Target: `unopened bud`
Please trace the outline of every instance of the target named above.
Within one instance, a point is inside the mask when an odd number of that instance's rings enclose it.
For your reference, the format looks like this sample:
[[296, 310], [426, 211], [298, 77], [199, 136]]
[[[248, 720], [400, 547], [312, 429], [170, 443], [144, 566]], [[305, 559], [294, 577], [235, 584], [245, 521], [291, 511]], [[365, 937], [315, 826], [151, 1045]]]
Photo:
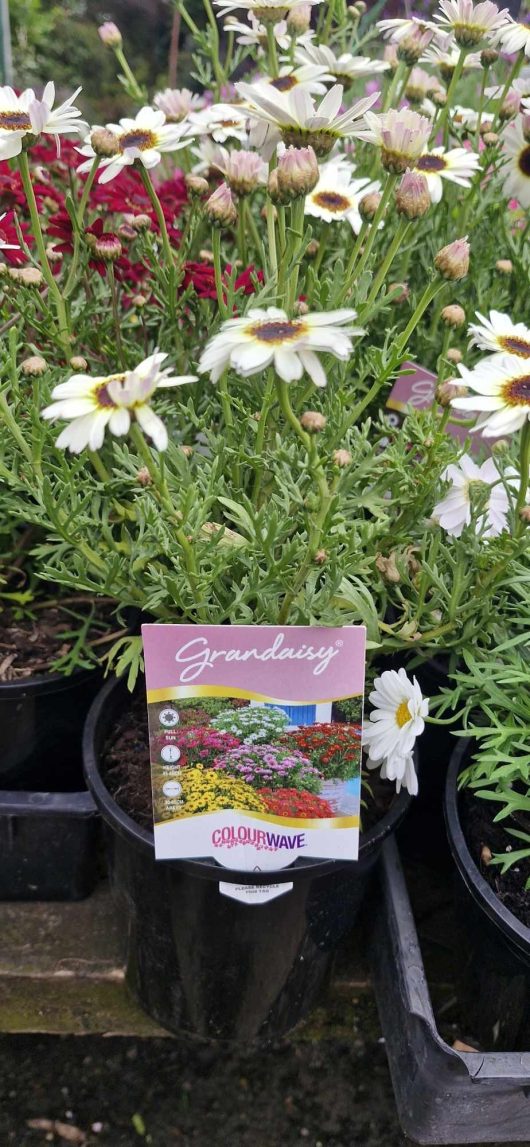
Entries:
[[376, 192], [371, 192], [364, 196], [359, 203], [359, 211], [363, 220], [372, 220], [377, 212], [382, 197], [380, 193]]
[[510, 275], [513, 271], [513, 263], [510, 261], [512, 260], [504, 259], [497, 260], [495, 265], [497, 270], [501, 273], [506, 275]]
[[457, 364], [461, 362], [463, 358], [461, 351], [457, 348], [448, 348], [446, 353], [446, 357], [449, 362], [453, 364]]
[[398, 584], [402, 579], [395, 563], [395, 559], [392, 553], [388, 558], [378, 552], [375, 561], [376, 567], [381, 574], [384, 580], [392, 584]]
[[456, 240], [444, 247], [435, 255], [434, 262], [435, 267], [443, 278], [452, 281], [457, 281], [466, 277], [469, 269], [469, 265], [470, 247], [466, 237]]
[[39, 355], [33, 355], [22, 361], [20, 369], [21, 369], [22, 373], [28, 376], [38, 376], [44, 374], [47, 368], [47, 364], [45, 359]]
[[126, 222], [130, 224], [134, 231], [138, 233], [149, 230], [153, 227], [151, 218], [146, 213], [141, 213], [137, 215], [126, 216]]
[[300, 422], [304, 430], [310, 433], [317, 433], [321, 431], [325, 428], [327, 420], [323, 414], [317, 411], [306, 411], [301, 415]]
[[400, 183], [395, 192], [396, 207], [399, 214], [404, 215], [407, 219], [412, 220], [423, 217], [432, 205], [426, 178], [420, 173], [412, 171], [405, 171]]
[[319, 168], [315, 152], [311, 146], [299, 148], [290, 146], [279, 156], [277, 170], [277, 181], [278, 203], [288, 203], [306, 196], [314, 189], [319, 179]]
[[77, 372], [85, 372], [88, 368], [88, 362], [84, 356], [77, 355], [72, 357], [69, 361], [69, 363], [73, 370]]
[[434, 104], [438, 107], [444, 107], [447, 103], [447, 94], [444, 90], [440, 89], [433, 89], [430, 94], [430, 98]]
[[105, 262], [111, 263], [117, 260], [121, 255], [123, 250], [122, 245], [119, 239], [116, 235], [110, 233], [96, 237], [95, 242], [89, 244], [93, 251], [95, 256]]
[[46, 246], [46, 253], [49, 263], [56, 263], [61, 262], [63, 257], [60, 251], [55, 250], [53, 243], [51, 243]]
[[347, 449], [341, 448], [334, 451], [333, 456], [333, 460], [336, 465], [340, 467], [348, 467], [352, 462], [352, 455]]
[[188, 458], [193, 454], [193, 447], [190, 445], [181, 445], [180, 449], [184, 456]]
[[449, 304], [442, 309], [441, 318], [446, 325], [452, 327], [457, 328], [463, 325], [466, 320], [465, 310], [458, 304]]
[[146, 296], [140, 293], [133, 295], [132, 301], [133, 305], [137, 308], [141, 309], [146, 305], [148, 300]]
[[307, 303], [303, 300], [298, 300], [294, 306], [294, 310], [297, 315], [302, 316], [309, 314], [309, 307]]
[[491, 447], [492, 453], [501, 456], [507, 453], [510, 447], [510, 445], [507, 439], [503, 439], [501, 438], [492, 443]]
[[122, 44], [122, 38], [121, 33], [117, 25], [111, 21], [107, 21], [98, 27], [98, 34], [103, 44], [112, 47], [120, 47]]
[[410, 68], [419, 61], [424, 51], [424, 45], [421, 38], [417, 37], [412, 34], [404, 37], [397, 43], [396, 47], [398, 60], [402, 61]]
[[395, 304], [400, 304], [406, 302], [410, 295], [410, 291], [408, 283], [404, 282], [402, 283], [393, 283], [389, 285], [387, 296], [388, 301]]
[[495, 133], [487, 130], [482, 137], [483, 141], [486, 146], [494, 146], [498, 144], [500, 138], [497, 133]]
[[207, 180], [202, 177], [192, 173], [187, 173], [185, 179], [186, 187], [190, 198], [200, 198], [209, 193], [210, 188]]
[[495, 49], [491, 48], [483, 49], [480, 55], [480, 61], [483, 68], [488, 69], [497, 61], [499, 54]]
[[304, 4], [299, 4], [295, 7], [289, 10], [287, 17], [287, 26], [290, 33], [297, 35], [305, 33], [309, 30], [311, 19], [311, 4], [306, 3]]
[[136, 237], [137, 233], [131, 225], [125, 222], [119, 224], [117, 230], [117, 234], [119, 238], [128, 243], [133, 241]]
[[530, 523], [530, 506], [526, 505], [519, 512], [520, 519], [526, 524]]
[[237, 223], [238, 215], [235, 203], [230, 189], [226, 183], [222, 183], [210, 196], [206, 202], [204, 209], [207, 216], [214, 227], [223, 228], [229, 228], [233, 226]]
[[119, 150], [118, 140], [114, 133], [107, 129], [103, 128], [97, 128], [90, 134], [90, 143], [97, 157], [108, 158], [117, 154]]
[[487, 845], [483, 845], [481, 849], [480, 858], [482, 863], [486, 866], [490, 864], [492, 859], [492, 853], [490, 849]]
[[328, 557], [328, 554], [326, 550], [322, 548], [318, 550], [315, 554], [314, 559], [315, 563], [321, 565], [326, 563]]
[[137, 481], [141, 486], [146, 487], [152, 484], [152, 480], [151, 476], [147, 467], [142, 467], [137, 473]]
[[315, 257], [318, 252], [320, 248], [320, 242], [316, 239], [311, 239], [307, 246], [306, 251], [306, 255], [309, 257]]
[[32, 266], [19, 268], [9, 268], [8, 273], [10, 278], [24, 286], [33, 287], [39, 287], [43, 282], [43, 276], [39, 269]]
[[443, 407], [448, 407], [455, 398], [465, 397], [468, 393], [467, 387], [459, 383], [455, 380], [449, 380], [438, 385], [436, 389], [436, 398], [439, 405]]

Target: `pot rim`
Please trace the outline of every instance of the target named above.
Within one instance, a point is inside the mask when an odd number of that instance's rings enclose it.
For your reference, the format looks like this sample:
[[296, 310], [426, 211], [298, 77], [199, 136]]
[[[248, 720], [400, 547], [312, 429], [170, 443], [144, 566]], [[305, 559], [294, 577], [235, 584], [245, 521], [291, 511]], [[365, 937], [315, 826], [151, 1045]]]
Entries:
[[444, 809], [447, 832], [453, 858], [461, 878], [472, 897], [488, 918], [506, 937], [512, 945], [523, 951], [526, 957], [530, 956], [530, 928], [523, 924], [500, 900], [482, 875], [468, 847], [461, 824], [459, 812], [459, 792], [457, 783], [467, 749], [470, 743], [470, 738], [462, 738], [458, 741], [449, 763], [445, 788]]
[[[104, 684], [94, 700], [88, 714], [84, 728], [82, 749], [84, 774], [87, 786], [104, 819], [121, 836], [132, 840], [138, 849], [154, 857], [154, 833], [138, 825], [116, 802], [108, 791], [99, 772], [96, 744], [98, 727], [109, 701], [118, 689], [126, 688], [124, 678], [114, 678]], [[211, 857], [190, 859], [182, 858], [158, 862], [185, 871], [197, 877], [231, 883], [264, 884], [289, 882], [292, 878], [309, 879], [334, 873], [343, 869], [354, 872], [358, 861], [311, 858], [299, 858], [286, 868], [270, 869], [257, 873], [222, 866]], [[387, 813], [366, 834], [364, 841], [360, 840], [359, 860], [366, 856], [387, 836], [397, 827], [408, 809], [413, 798], [404, 788], [392, 803]]]
[[96, 665], [92, 668], [77, 668], [67, 675], [56, 672], [55, 673], [34, 675], [8, 682], [0, 682], [0, 702], [15, 699], [19, 694], [34, 693], [59, 693], [65, 691], [87, 679], [95, 672], [100, 672], [100, 668]]

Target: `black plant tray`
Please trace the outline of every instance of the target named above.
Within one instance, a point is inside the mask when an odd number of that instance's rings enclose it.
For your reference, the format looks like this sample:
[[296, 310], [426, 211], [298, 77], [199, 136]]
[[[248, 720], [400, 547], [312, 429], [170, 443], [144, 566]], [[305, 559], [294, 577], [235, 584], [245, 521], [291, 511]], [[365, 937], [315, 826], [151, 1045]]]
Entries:
[[369, 953], [375, 993], [386, 1047], [399, 1119], [406, 1134], [419, 1144], [447, 1144], [530, 1142], [530, 1052], [459, 1052], [450, 1047], [438, 1032], [408, 892], [396, 844], [391, 838], [384, 846], [380, 863], [376, 900], [371, 906]]
[[39, 900], [72, 901], [84, 898], [93, 890], [96, 877], [95, 845], [99, 819], [94, 802], [87, 791], [69, 792], [0, 791], [0, 900]]

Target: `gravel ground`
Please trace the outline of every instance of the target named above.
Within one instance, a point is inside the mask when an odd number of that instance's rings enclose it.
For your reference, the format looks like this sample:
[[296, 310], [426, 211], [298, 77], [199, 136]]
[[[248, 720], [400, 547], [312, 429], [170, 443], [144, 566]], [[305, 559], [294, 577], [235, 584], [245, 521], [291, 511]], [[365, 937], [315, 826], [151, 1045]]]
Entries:
[[[103, 1147], [171, 1147], [227, 1147], [302, 1147], [404, 1147], [406, 1141], [398, 1126], [383, 1046], [376, 1039], [330, 1040], [295, 1044], [286, 1041], [262, 1052], [198, 1047], [181, 1040], [7, 1036], [0, 1038], [0, 1069], [2, 1080], [0, 1144], [33, 1147], [47, 1142], [62, 1145], [68, 1142]], [[53, 1120], [65, 1123], [65, 1139], [53, 1129]], [[43, 1120], [41, 1127], [28, 1127], [29, 1120]]]

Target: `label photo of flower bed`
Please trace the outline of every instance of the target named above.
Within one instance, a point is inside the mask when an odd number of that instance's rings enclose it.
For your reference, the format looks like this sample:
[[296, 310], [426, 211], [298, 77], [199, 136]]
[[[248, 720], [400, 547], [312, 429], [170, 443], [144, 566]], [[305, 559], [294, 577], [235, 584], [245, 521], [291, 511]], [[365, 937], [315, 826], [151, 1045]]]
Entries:
[[326, 778], [347, 779], [360, 776], [360, 760], [361, 726], [336, 723], [321, 723], [302, 727], [285, 734], [282, 739], [283, 743], [293, 746], [308, 758]]

